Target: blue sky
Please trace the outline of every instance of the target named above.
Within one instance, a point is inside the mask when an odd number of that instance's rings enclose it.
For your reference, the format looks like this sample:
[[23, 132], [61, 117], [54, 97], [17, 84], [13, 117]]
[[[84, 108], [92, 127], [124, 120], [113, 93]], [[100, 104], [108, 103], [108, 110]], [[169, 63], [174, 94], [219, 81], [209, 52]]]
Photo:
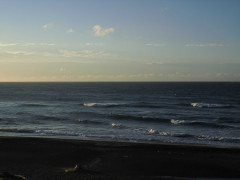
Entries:
[[104, 0], [43, 0], [39, 1], [27, 0], [0, 0], [0, 81], [240, 81], [240, 0], [234, 0], [129, 0], [116, 1]]

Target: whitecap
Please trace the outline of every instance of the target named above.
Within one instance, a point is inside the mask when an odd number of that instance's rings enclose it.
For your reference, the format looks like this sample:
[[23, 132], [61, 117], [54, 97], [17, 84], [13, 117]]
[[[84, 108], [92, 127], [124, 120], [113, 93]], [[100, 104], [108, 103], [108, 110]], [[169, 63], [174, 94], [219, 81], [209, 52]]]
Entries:
[[171, 124], [177, 125], [180, 124], [185, 124], [187, 122], [184, 120], [177, 120], [171, 119], [170, 123], [171, 121]]
[[167, 132], [159, 132], [160, 135], [164, 136], [168, 136], [170, 134]]
[[128, 127], [121, 124], [113, 123], [110, 125], [114, 128], [124, 128], [122, 129], [127, 128], [128, 128]]
[[35, 130], [35, 133], [45, 136], [78, 136], [82, 135], [82, 134], [74, 132], [71, 132], [59, 130]]
[[228, 104], [217, 104], [203, 103], [191, 103], [191, 106], [199, 108], [223, 108], [230, 107], [230, 105]]
[[120, 127], [122, 125], [120, 124], [112, 123], [112, 127]]
[[154, 134], [159, 134], [159, 132], [157, 130], [151, 129], [147, 131], [149, 132], [147, 133]]
[[82, 105], [89, 107], [106, 107], [117, 106], [120, 104], [114, 103], [85, 103]]

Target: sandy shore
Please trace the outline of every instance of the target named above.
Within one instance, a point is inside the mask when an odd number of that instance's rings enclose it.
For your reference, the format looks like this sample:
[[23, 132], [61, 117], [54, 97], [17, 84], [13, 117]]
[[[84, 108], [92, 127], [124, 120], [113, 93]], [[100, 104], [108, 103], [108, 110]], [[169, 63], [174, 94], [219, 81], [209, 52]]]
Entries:
[[[217, 178], [240, 178], [240, 149], [220, 148], [197, 146], [175, 145], [157, 145], [129, 143], [89, 141], [67, 140], [39, 138], [0, 137], [0, 179], [24, 179], [24, 177], [29, 180], [48, 180], [75, 179], [73, 180], [83, 179], [169, 179], [185, 177], [196, 178], [194, 177]], [[14, 175], [21, 175], [21, 177]]]

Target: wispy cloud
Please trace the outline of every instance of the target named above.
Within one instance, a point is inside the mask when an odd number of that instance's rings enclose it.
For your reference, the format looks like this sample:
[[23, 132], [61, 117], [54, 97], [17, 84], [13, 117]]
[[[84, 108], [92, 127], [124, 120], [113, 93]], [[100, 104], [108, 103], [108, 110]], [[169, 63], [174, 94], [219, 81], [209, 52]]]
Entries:
[[144, 45], [148, 46], [157, 47], [162, 46], [166, 46], [166, 44], [152, 43], [147, 43]]
[[51, 29], [55, 26], [54, 25], [53, 23], [47, 23], [49, 24], [45, 24], [41, 27], [44, 29]]
[[73, 33], [75, 31], [71, 28], [67, 30], [67, 33]]
[[19, 45], [16, 43], [6, 43], [8, 44], [4, 43], [0, 43], [0, 47], [9, 47]]
[[22, 46], [36, 46], [36, 43], [24, 43], [26, 44], [22, 44]]
[[104, 29], [99, 25], [95, 25], [93, 28], [94, 33], [95, 31], [95, 36], [101, 36], [99, 37], [104, 36], [105, 36], [110, 33], [112, 33], [116, 30], [115, 29], [111, 27], [112, 28], [108, 28]]
[[73, 57], [91, 58], [95, 58], [104, 57], [110, 56], [110, 54], [103, 51], [86, 50], [77, 51], [63, 50], [58, 51], [60, 52], [62, 56], [70, 58]]
[[54, 46], [57, 44], [53, 43], [25, 43], [23, 44], [19, 44], [19, 46], [28, 46], [26, 47], [33, 46]]
[[39, 45], [44, 46], [55, 46], [57, 44], [53, 43], [39, 43]]
[[53, 43], [38, 43], [28, 42], [26, 43], [0, 43], [0, 47], [5, 47], [20, 46], [26, 47], [33, 46], [54, 46], [57, 44]]
[[74, 57], [83, 58], [98, 58], [109, 57], [113, 56], [113, 55], [104, 51], [90, 50], [81, 50], [77, 51], [71, 50], [61, 50], [53, 52], [47, 52], [49, 51], [42, 52], [36, 51], [18, 50], [9, 50], [5, 51], [0, 51], [0, 53], [2, 53], [17, 56], [26, 56], [51, 57], [55, 57], [72, 58], [76, 58]]
[[7, 54], [16, 55], [23, 55], [27, 56], [30, 55], [34, 55], [35, 53], [36, 52], [26, 51], [6, 51]]
[[51, 57], [58, 57], [59, 55], [55, 53], [45, 52], [28, 51], [27, 51], [7, 51], [4, 53], [17, 56], [36, 56]]
[[224, 45], [223, 44], [209, 43], [203, 44], [205, 43], [201, 43], [199, 44], [185, 44], [186, 47], [223, 47]]

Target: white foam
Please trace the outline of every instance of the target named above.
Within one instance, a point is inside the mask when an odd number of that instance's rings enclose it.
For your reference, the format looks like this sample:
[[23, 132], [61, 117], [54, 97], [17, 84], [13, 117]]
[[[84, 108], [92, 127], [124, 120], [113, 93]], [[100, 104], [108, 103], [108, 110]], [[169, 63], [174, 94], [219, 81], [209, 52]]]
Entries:
[[228, 107], [231, 105], [227, 104], [216, 104], [202, 103], [191, 103], [191, 106], [201, 108], [221, 108]]
[[82, 135], [82, 134], [74, 132], [70, 132], [58, 130], [36, 130], [35, 133], [47, 136], [78, 136]]
[[82, 105], [89, 107], [103, 107], [116, 106], [120, 104], [115, 103], [85, 103]]
[[159, 132], [157, 130], [151, 129], [147, 131], [149, 132], [147, 133], [154, 134], [159, 134]]
[[184, 120], [177, 120], [171, 119], [170, 123], [171, 121], [171, 124], [177, 125], [180, 124], [183, 124], [187, 122]]
[[170, 134], [167, 132], [159, 132], [160, 135], [164, 136], [168, 136]]
[[123, 125], [120, 124], [112, 123], [112, 127], [121, 127]]
[[120, 124], [114, 123], [111, 124], [113, 128], [127, 129], [130, 127]]

